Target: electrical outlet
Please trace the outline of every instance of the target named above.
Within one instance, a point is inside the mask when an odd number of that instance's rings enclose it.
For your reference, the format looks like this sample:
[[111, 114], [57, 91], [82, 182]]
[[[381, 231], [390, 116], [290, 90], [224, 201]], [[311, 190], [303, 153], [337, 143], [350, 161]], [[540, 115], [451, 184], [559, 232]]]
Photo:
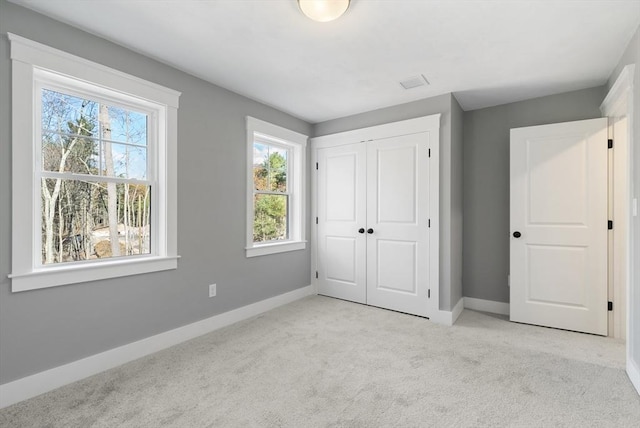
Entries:
[[210, 284], [209, 287], [209, 297], [213, 297], [216, 296], [216, 284]]

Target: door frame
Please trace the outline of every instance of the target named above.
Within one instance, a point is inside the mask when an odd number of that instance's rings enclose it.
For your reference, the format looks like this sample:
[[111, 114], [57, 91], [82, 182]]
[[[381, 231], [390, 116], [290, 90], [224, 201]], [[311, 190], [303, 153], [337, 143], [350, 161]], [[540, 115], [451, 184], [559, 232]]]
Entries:
[[[635, 317], [640, 316], [634, 308], [636, 300], [640, 300], [640, 290], [638, 284], [640, 277], [640, 267], [633, 265], [632, 261], [636, 252], [640, 251], [640, 242], [633, 241], [634, 231], [633, 218], [635, 205], [638, 201], [634, 198], [633, 179], [633, 169], [640, 166], [634, 164], [634, 151], [640, 150], [637, 146], [638, 142], [633, 141], [634, 133], [634, 104], [633, 87], [635, 66], [632, 64], [625, 66], [606, 96], [600, 107], [601, 113], [610, 119], [626, 116], [627, 122], [627, 161], [623, 164], [626, 168], [627, 183], [626, 196], [628, 206], [626, 224], [626, 276], [624, 284], [615, 284], [626, 291], [626, 365], [628, 376], [640, 394], [640, 362], [633, 359], [633, 350], [640, 346], [640, 331], [634, 331], [632, 321]], [[615, 322], [617, 317], [613, 317]]]
[[[430, 132], [430, 141], [431, 159], [429, 175], [430, 182], [429, 217], [432, 231], [440, 231], [439, 187], [440, 177], [439, 161], [440, 157], [440, 143], [439, 134], [441, 113], [422, 117], [379, 125], [311, 138], [311, 190], [312, 194], [311, 203], [311, 282], [317, 295], [318, 287], [316, 275], [318, 267], [318, 251], [317, 247], [318, 239], [316, 221], [318, 214], [318, 184], [317, 173], [318, 149], [357, 143], [365, 143], [369, 141], [405, 135]], [[439, 260], [439, 233], [430, 233], [429, 244], [429, 283], [432, 287], [429, 300], [425, 303], [428, 307], [428, 318], [433, 321], [446, 324], [446, 318], [439, 309]]]

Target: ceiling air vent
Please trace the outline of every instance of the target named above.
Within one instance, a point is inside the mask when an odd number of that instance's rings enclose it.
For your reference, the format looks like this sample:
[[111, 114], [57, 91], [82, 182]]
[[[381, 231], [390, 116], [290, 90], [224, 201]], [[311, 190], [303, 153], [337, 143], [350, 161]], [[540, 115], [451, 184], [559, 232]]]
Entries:
[[429, 83], [426, 78], [422, 75], [420, 75], [416, 76], [410, 77], [401, 81], [400, 82], [400, 83], [404, 89], [409, 89], [426, 85], [430, 84]]

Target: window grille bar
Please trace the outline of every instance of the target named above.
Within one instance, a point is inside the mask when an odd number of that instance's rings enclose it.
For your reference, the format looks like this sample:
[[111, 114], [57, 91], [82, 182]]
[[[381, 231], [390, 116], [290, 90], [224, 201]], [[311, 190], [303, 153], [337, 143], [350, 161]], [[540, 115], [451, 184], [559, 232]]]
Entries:
[[147, 185], [151, 186], [155, 183], [151, 180], [144, 180], [128, 178], [114, 177], [99, 175], [82, 174], [65, 172], [42, 171], [40, 174], [40, 178], [74, 180], [96, 182], [108, 182]]
[[147, 144], [142, 144], [130, 142], [125, 142], [102, 138], [94, 136], [83, 135], [58, 131], [48, 130], [43, 128], [42, 131], [43, 134], [53, 134], [65, 137], [81, 138], [86, 139], [92, 140], [98, 142], [117, 144], [131, 146], [138, 148], [147, 148]]

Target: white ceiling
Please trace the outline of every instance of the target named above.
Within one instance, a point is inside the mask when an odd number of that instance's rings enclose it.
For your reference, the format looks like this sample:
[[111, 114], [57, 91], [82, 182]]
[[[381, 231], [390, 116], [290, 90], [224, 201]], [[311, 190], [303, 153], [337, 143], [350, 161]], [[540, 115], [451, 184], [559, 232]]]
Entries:
[[[313, 123], [452, 92], [465, 110], [469, 110], [604, 84], [640, 22], [640, 0], [490, 0], [353, 0], [345, 16], [330, 23], [316, 23], [302, 15], [294, 0], [10, 0], [110, 40], [233, 91], [272, 106]], [[423, 73], [432, 85], [404, 90], [398, 81]]]

